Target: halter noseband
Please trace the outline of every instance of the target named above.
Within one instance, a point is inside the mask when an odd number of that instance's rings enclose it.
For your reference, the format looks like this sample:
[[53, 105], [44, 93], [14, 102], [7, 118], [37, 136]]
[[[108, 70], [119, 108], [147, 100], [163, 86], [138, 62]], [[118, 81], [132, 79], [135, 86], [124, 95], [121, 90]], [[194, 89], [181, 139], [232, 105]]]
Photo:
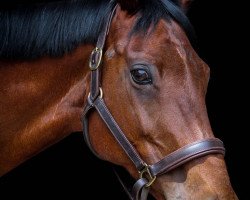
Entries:
[[150, 187], [158, 176], [166, 173], [194, 159], [211, 154], [225, 154], [225, 149], [222, 141], [216, 138], [203, 139], [187, 145], [173, 152], [154, 164], [148, 165], [140, 156], [136, 150], [127, 138], [113, 117], [106, 105], [103, 98], [103, 92], [100, 86], [100, 69], [102, 58], [103, 50], [111, 22], [117, 6], [116, 6], [110, 14], [105, 22], [101, 34], [99, 35], [96, 47], [92, 52], [89, 65], [91, 70], [91, 77], [90, 92], [83, 113], [83, 125], [84, 129], [83, 132], [86, 143], [95, 155], [99, 157], [93, 148], [90, 141], [88, 131], [88, 114], [91, 109], [95, 109], [105, 123], [116, 140], [134, 164], [138, 171], [140, 177], [134, 185], [132, 191], [132, 200], [143, 200], [147, 199], [148, 193]]

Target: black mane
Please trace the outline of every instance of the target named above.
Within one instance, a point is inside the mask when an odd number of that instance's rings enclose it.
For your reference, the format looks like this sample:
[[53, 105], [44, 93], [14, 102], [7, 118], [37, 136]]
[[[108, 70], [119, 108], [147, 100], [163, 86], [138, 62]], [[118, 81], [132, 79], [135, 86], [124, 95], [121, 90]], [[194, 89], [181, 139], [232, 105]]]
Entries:
[[[0, 59], [32, 59], [47, 55], [54, 57], [59, 57], [73, 50], [80, 44], [94, 44], [96, 41], [98, 36], [104, 19], [111, 10], [113, 6], [114, 2], [110, 3], [110, 0], [62, 0], [49, 3], [45, 1], [38, 3], [23, 3], [12, 6], [0, 7]], [[168, 8], [169, 4], [168, 0], [161, 1], [153, 0], [146, 0], [139, 12], [141, 12], [141, 16], [138, 20], [133, 30], [137, 32], [142, 30], [146, 31], [151, 24], [155, 24], [162, 18], [167, 18], [171, 17], [178, 21], [187, 32], [190, 30], [189, 23], [186, 18], [177, 7], [173, 8]], [[178, 4], [178, 0], [172, 0], [173, 3]]]

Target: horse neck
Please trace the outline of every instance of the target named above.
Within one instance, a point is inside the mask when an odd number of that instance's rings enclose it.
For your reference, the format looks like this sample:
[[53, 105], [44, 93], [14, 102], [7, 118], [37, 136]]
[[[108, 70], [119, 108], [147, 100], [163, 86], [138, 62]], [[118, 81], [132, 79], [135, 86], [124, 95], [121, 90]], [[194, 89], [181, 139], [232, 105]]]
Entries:
[[93, 47], [90, 45], [80, 47], [70, 54], [60, 58], [42, 58], [32, 61], [9, 61], [0, 61], [0, 83], [1, 87], [0, 92], [0, 105], [1, 109], [0, 116], [0, 176], [6, 173], [20, 164], [29, 158], [35, 155], [44, 149], [57, 142], [73, 132], [77, 132], [82, 130], [80, 118], [85, 97], [88, 89], [88, 57]]

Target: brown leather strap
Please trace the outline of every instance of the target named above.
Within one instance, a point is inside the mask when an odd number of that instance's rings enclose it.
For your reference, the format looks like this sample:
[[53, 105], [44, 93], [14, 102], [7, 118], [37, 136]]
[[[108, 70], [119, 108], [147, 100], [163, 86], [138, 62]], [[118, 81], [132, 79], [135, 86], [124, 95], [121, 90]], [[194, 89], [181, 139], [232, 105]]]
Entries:
[[144, 168], [145, 164], [143, 160], [142, 160], [140, 156], [134, 148], [126, 137], [109, 111], [106, 106], [103, 100], [104, 99], [98, 98], [93, 104], [96, 109], [103, 120], [109, 129], [116, 140], [123, 149], [128, 156], [134, 164], [139, 171]]
[[91, 104], [88, 102], [87, 102], [84, 108], [84, 111], [82, 117], [83, 131], [83, 135], [85, 142], [94, 155], [98, 158], [101, 159], [101, 158], [97, 153], [92, 146], [89, 136], [89, 129], [88, 116], [87, 116], [91, 109], [92, 108], [93, 108]]
[[177, 150], [167, 156], [158, 162], [154, 164], [149, 167], [153, 176], [160, 175], [178, 167], [194, 159], [205, 156], [205, 155], [214, 154], [220, 154], [224, 155], [225, 153], [225, 149], [222, 141], [216, 138], [212, 138], [208, 139], [200, 140], [191, 144], [185, 146], [180, 149]]
[[148, 196], [149, 191], [149, 187], [146, 187], [146, 186], [148, 182], [148, 180], [144, 178], [142, 178], [138, 180], [134, 185], [132, 191], [132, 196], [133, 200], [146, 200]]
[[99, 66], [101, 65], [102, 59], [102, 54], [104, 47], [107, 35], [108, 35], [109, 29], [111, 22], [116, 10], [117, 6], [117, 4], [113, 9], [111, 13], [110, 13], [105, 21], [102, 26], [102, 30], [98, 38], [97, 45], [96, 43], [96, 47], [93, 51], [90, 58], [90, 67], [92, 71], [91, 72], [91, 82], [90, 95], [92, 100], [96, 99], [97, 98], [99, 94], [100, 80], [101, 80], [100, 75], [100, 71]]
[[[224, 155], [225, 153], [225, 149], [223, 144], [222, 141], [216, 138], [212, 138], [208, 139], [200, 140], [191, 144], [185, 146], [180, 149], [177, 150], [167, 156], [155, 164], [149, 166], [149, 168], [153, 176], [158, 176], [162, 174], [166, 173], [194, 159], [205, 156], [205, 155], [214, 154], [220, 154]], [[133, 198], [136, 200], [144, 200], [148, 193], [149, 192], [144, 189], [148, 189], [147, 184], [147, 180], [146, 182], [145, 178], [140, 178], [135, 184], [133, 188]]]

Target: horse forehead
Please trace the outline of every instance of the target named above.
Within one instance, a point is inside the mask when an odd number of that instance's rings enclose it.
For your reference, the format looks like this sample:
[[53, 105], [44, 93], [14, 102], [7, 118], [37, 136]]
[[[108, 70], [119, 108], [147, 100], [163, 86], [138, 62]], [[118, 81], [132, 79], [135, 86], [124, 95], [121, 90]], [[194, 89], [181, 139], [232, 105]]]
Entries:
[[[172, 53], [173, 53], [173, 49], [181, 58], [185, 55], [188, 50], [192, 49], [192, 47], [186, 35], [182, 29], [175, 21], [171, 20], [165, 20], [161, 19], [155, 27], [151, 27], [145, 35], [139, 34], [135, 34], [130, 40], [127, 44], [126, 49], [129, 56], [131, 56], [135, 52], [144, 52], [146, 56], [147, 55], [151, 55], [156, 56], [155, 54], [159, 55], [158, 56], [164, 52], [168, 52], [167, 50]], [[123, 44], [124, 46], [124, 41]]]

